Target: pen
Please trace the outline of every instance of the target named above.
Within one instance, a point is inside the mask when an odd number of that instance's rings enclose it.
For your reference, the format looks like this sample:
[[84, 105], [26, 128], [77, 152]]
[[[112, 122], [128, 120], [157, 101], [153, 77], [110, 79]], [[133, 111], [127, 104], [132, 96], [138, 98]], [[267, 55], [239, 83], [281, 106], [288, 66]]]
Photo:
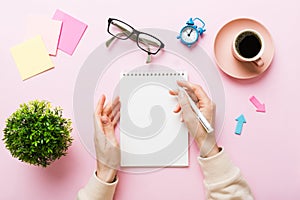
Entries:
[[187, 96], [190, 104], [198, 119], [206, 131], [208, 133], [212, 133], [214, 130], [210, 124], [199, 109], [198, 108], [195, 103], [191, 98], [186, 91], [186, 90], [181, 87], [179, 87], [179, 90], [184, 92]]

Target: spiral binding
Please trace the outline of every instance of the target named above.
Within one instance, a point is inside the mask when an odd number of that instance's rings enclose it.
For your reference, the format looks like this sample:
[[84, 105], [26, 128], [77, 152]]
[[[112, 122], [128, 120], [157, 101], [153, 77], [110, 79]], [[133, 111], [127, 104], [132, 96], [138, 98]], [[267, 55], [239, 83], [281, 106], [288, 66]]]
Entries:
[[122, 73], [122, 76], [125, 77], [141, 77], [141, 76], [145, 77], [150, 76], [150, 77], [153, 76], [151, 77], [160, 76], [185, 76], [185, 72], [130, 72], [126, 73]]

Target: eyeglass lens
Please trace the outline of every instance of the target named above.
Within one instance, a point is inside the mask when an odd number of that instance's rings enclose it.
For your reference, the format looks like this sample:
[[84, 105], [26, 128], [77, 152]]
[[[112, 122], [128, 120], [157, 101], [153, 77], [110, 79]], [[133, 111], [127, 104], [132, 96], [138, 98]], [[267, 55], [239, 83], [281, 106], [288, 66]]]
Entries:
[[[132, 27], [125, 23], [121, 21], [114, 19], [110, 22], [109, 26], [109, 30], [108, 28], [109, 33], [116, 37], [116, 38], [125, 40], [126, 39], [130, 38], [137, 42], [137, 45], [143, 50], [147, 52], [152, 54], [156, 54], [160, 49], [161, 45], [160, 41], [154, 37], [148, 34], [135, 31]], [[133, 37], [133, 32], [137, 33], [137, 37], [134, 35]]]
[[125, 39], [129, 38], [129, 37], [132, 33], [133, 32], [133, 28], [126, 24], [120, 21], [116, 20], [112, 20], [109, 26], [109, 33], [118, 38], [119, 39]]
[[139, 33], [138, 40], [138, 46], [142, 49], [146, 51], [154, 54], [158, 52], [160, 48], [160, 41], [153, 37], [149, 35], [141, 33], [140, 35]]

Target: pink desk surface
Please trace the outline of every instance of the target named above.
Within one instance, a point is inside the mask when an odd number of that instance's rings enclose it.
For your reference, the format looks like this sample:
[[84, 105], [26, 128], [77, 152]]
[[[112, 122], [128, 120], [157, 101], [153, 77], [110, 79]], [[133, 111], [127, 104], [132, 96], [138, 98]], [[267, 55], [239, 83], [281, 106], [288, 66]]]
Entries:
[[[213, 40], [221, 26], [230, 20], [240, 17], [248, 17], [256, 19], [265, 25], [271, 33], [275, 43], [276, 51], [272, 66], [259, 78], [254, 80], [242, 81], [230, 78], [219, 70], [224, 86], [226, 97], [226, 117], [219, 144], [224, 146], [235, 164], [240, 167], [243, 174], [248, 181], [256, 198], [262, 200], [300, 199], [300, 154], [298, 153], [300, 137], [298, 122], [300, 95], [300, 67], [298, 63], [300, 39], [299, 34], [299, 21], [300, 17], [298, 0], [290, 0], [283, 1], [275, 0], [255, 0], [242, 2], [238, 0], [222, 1], [213, 0], [209, 1], [200, 1], [192, 0], [183, 4], [175, 1], [164, 1], [154, 0], [143, 3], [137, 0], [130, 2], [112, 0], [108, 1], [40, 1], [36, 0], [24, 1], [13, 0], [5, 2], [4, 8], [0, 14], [2, 19], [0, 43], [0, 89], [1, 93], [0, 104], [0, 130], [4, 129], [5, 119], [17, 108], [19, 104], [34, 99], [46, 99], [64, 108], [65, 116], [73, 119], [73, 92], [76, 79], [81, 66], [87, 57], [98, 45], [106, 40], [110, 36], [106, 33], [107, 17], [117, 17], [125, 20], [137, 28], [162, 28], [179, 31], [189, 17], [201, 17], [207, 22], [207, 31], [200, 43], [213, 60]], [[1, 180], [0, 199], [7, 200], [68, 200], [75, 199], [78, 190], [85, 185], [95, 168], [95, 161], [80, 142], [75, 125], [73, 134], [74, 142], [67, 156], [56, 162], [48, 168], [44, 169], [24, 164], [13, 158], [5, 148], [4, 143], [0, 141], [0, 174]], [[25, 19], [28, 14], [42, 14], [51, 17], [57, 8], [61, 9], [88, 24], [88, 28], [72, 57], [60, 51], [56, 58], [52, 58], [56, 68], [24, 82], [20, 78], [17, 69], [9, 52], [9, 48], [23, 41], [25, 33]], [[190, 152], [190, 168], [181, 168], [165, 169], [151, 173], [138, 175], [119, 173], [120, 180], [115, 197], [119, 200], [188, 199], [204, 199], [204, 194], [200, 169], [196, 162], [197, 150], [193, 145]], [[256, 113], [248, 100], [253, 94], [266, 104], [267, 113]], [[241, 136], [234, 135], [234, 131], [236, 123], [234, 119], [242, 113], [245, 115], [247, 120]]]

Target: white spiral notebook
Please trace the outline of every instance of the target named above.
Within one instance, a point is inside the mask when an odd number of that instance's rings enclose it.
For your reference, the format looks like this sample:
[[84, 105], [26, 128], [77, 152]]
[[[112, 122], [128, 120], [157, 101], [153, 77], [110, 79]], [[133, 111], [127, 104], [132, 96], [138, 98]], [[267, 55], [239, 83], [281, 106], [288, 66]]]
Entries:
[[178, 88], [176, 80], [187, 80], [187, 72], [175, 72], [171, 71], [167, 72], [153, 72], [130, 72], [121, 74], [120, 89], [121, 112], [120, 129], [121, 167], [166, 167], [170, 166], [177, 167], [181, 167], [188, 166], [188, 131], [184, 123], [180, 122], [180, 114], [172, 112], [177, 104], [177, 97], [171, 96], [168, 91], [171, 89], [175, 90]]

